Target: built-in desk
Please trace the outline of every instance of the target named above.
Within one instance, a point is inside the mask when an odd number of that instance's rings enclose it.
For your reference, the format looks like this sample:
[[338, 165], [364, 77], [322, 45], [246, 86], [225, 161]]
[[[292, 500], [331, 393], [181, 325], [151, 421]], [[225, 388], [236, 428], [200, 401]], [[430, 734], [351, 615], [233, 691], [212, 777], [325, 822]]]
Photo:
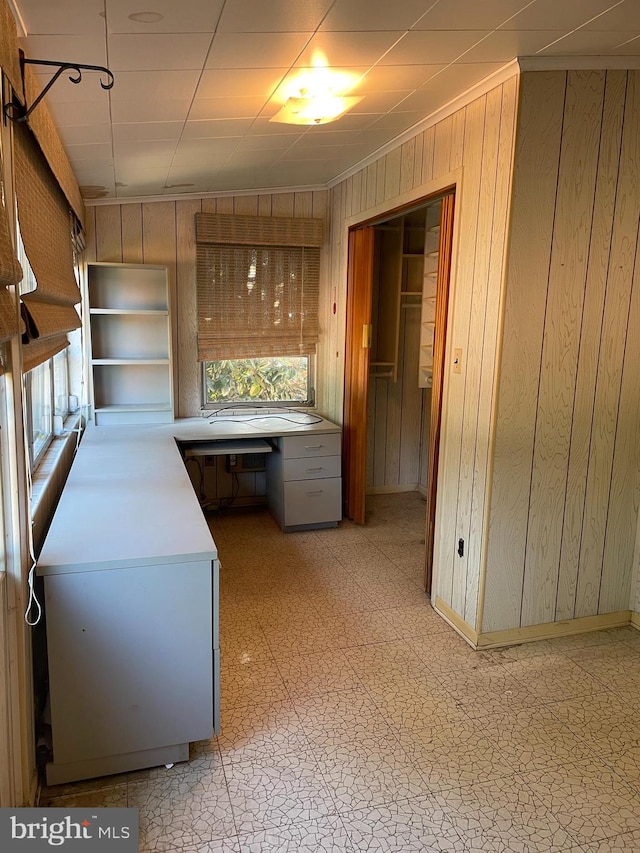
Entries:
[[[301, 413], [299, 418], [190, 419], [164, 425], [87, 427], [39, 558], [37, 572], [44, 580], [49, 668], [53, 761], [47, 765], [47, 783], [54, 784], [187, 760], [189, 742], [210, 738], [219, 728], [219, 714], [218, 553], [189, 478], [180, 446], [196, 448], [199, 443], [268, 441], [268, 459], [276, 459], [269, 482], [273, 506], [287, 527], [286, 484], [305, 482], [306, 475], [322, 481], [322, 453], [329, 457], [339, 446], [340, 430], [335, 425]], [[301, 471], [286, 471], [286, 462], [302, 459]], [[339, 510], [329, 509], [335, 520], [320, 519], [318, 525], [335, 524], [339, 515]], [[315, 524], [305, 515], [300, 526]], [[305, 475], [304, 465], [315, 470]]]

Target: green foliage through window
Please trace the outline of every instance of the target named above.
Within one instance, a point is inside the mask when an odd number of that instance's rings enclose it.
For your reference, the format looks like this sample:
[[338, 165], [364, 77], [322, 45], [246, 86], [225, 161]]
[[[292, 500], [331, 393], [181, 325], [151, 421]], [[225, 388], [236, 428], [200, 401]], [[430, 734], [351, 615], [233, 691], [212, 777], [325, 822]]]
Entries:
[[238, 402], [307, 402], [309, 398], [309, 357], [279, 357], [214, 361], [205, 363], [205, 403]]

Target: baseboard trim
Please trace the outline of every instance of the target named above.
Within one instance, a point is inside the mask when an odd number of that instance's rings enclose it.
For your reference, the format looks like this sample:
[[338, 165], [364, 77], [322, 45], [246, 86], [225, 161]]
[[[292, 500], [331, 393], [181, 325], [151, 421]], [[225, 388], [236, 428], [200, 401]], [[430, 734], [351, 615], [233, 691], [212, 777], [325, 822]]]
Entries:
[[448, 605], [436, 595], [434, 608], [444, 620], [454, 628], [474, 649], [477, 648], [478, 638], [477, 632], [467, 623]]
[[640, 631], [640, 613], [631, 610], [630, 621], [631, 626], [635, 628]]
[[[633, 614], [629, 609], [612, 613], [587, 617], [583, 617], [551, 623], [547, 623], [480, 634], [477, 640], [477, 648], [482, 649], [519, 644], [567, 636], [618, 627], [633, 624]], [[640, 629], [640, 614], [636, 614], [639, 620], [638, 625]]]

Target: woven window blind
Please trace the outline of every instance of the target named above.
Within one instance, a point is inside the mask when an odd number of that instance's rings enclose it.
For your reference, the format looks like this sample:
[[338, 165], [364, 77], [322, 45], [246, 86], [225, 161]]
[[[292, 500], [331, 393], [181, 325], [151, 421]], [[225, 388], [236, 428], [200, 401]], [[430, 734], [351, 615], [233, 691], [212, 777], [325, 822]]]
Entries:
[[17, 286], [22, 278], [22, 271], [19, 263], [15, 255], [13, 244], [11, 238], [6, 210], [0, 199], [0, 343], [9, 339], [20, 331], [20, 327], [17, 304], [17, 291], [10, 292], [6, 289], [11, 286]]
[[281, 356], [295, 356], [315, 353], [319, 333], [318, 312], [320, 249], [322, 242], [322, 220], [202, 214], [196, 214], [198, 329], [198, 359], [202, 361]]
[[[30, 131], [23, 125], [14, 125], [14, 138], [16, 189], [20, 230], [26, 253], [37, 282], [37, 289], [22, 295], [23, 317], [27, 329], [22, 339], [27, 349], [33, 340], [41, 342], [34, 352], [46, 352], [43, 340], [48, 337], [63, 340], [65, 333], [80, 326], [80, 319], [74, 306], [82, 299], [74, 276], [69, 205]], [[26, 350], [23, 354], [25, 364], [32, 359]], [[37, 363], [44, 361], [42, 356]]]

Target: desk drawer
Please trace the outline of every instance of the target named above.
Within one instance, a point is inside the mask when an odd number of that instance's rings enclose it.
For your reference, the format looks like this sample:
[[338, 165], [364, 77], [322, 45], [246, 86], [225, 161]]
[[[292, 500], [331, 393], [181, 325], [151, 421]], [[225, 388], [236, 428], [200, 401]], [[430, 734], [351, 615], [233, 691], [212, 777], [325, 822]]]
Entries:
[[283, 459], [283, 478], [284, 482], [291, 481], [308, 480], [315, 479], [340, 477], [341, 473], [341, 456], [321, 456], [316, 458], [288, 459]]
[[282, 441], [282, 454], [284, 459], [295, 458], [305, 458], [323, 456], [339, 456], [341, 452], [340, 433], [326, 434], [291, 436], [284, 437]]
[[341, 517], [341, 500], [342, 494], [341, 477], [317, 480], [312, 482], [303, 480], [284, 483], [285, 507], [285, 526], [317, 524], [339, 521]]

